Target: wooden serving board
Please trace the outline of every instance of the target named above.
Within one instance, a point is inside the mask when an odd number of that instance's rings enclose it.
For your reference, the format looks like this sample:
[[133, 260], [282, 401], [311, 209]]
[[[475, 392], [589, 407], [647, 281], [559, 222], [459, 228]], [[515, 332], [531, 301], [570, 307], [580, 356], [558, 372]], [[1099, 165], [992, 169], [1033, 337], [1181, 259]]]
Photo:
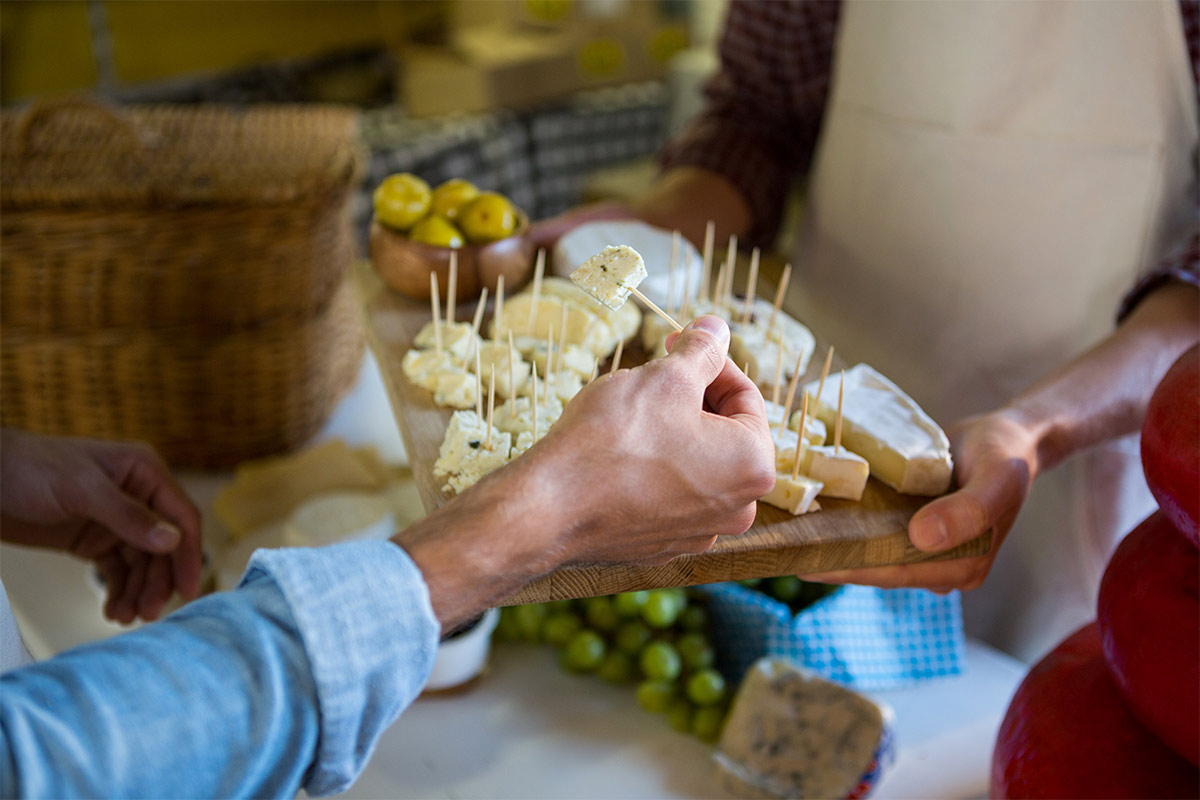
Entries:
[[[743, 535], [720, 537], [714, 547], [702, 554], [681, 556], [662, 566], [603, 565], [566, 567], [534, 582], [504, 602], [508, 605], [595, 596], [626, 591], [855, 568], [892, 565], [985, 554], [990, 546], [989, 534], [935, 557], [918, 550], [908, 540], [907, 523], [928, 498], [901, 495], [871, 477], [861, 503], [820, 497], [821, 511], [797, 517], [760, 502], [754, 526]], [[432, 473], [452, 410], [435, 406], [431, 393], [409, 382], [401, 370], [401, 361], [420, 328], [430, 319], [430, 307], [399, 295], [385, 286], [366, 261], [356, 265], [355, 280], [363, 308], [368, 342], [377, 359], [426, 512], [431, 512], [454, 497]], [[817, 378], [824, 358], [814, 355], [802, 383]], [[475, 304], [458, 304], [457, 318], [469, 321]], [[818, 337], [817, 354], [824, 354], [827, 345]]]

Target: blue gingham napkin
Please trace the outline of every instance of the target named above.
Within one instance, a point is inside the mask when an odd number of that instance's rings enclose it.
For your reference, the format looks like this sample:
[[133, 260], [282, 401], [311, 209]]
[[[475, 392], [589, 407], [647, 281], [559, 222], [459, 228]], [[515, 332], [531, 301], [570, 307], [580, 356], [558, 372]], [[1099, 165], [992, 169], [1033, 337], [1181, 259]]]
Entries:
[[764, 655], [780, 656], [838, 683], [860, 690], [894, 689], [928, 679], [959, 674], [965, 669], [966, 650], [959, 593], [943, 596], [919, 589], [884, 590], [866, 586], [845, 586], [795, 615], [784, 603], [735, 582], [694, 587], [707, 595], [721, 669], [731, 680], [738, 681], [755, 660]]

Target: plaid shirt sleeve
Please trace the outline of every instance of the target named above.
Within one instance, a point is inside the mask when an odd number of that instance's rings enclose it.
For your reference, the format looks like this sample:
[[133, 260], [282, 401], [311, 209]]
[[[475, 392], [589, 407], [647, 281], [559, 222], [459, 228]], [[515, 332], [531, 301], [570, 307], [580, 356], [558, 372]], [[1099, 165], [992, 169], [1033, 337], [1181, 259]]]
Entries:
[[801, 0], [731, 0], [719, 48], [722, 70], [705, 85], [706, 110], [678, 137], [668, 144], [661, 157], [662, 167], [695, 166], [717, 172], [736, 186], [750, 206], [754, 225], [746, 238], [752, 243], [769, 242], [777, 232], [786, 194], [792, 181], [808, 167], [813, 154], [829, 88], [835, 34], [841, 7], [840, 2]]

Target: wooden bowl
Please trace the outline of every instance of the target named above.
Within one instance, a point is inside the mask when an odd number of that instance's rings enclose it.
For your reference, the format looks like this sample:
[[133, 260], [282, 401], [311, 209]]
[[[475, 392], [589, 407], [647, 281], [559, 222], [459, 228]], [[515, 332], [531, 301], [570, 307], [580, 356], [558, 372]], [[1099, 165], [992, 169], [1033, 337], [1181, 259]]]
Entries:
[[[430, 298], [430, 272], [436, 269], [439, 287], [444, 299], [448, 284], [450, 255], [452, 249], [414, 241], [381, 225], [373, 218], [371, 222], [369, 244], [371, 262], [386, 284], [402, 294], [427, 303]], [[475, 299], [485, 286], [494, 294], [499, 276], [504, 275], [506, 294], [510, 295], [528, 280], [532, 271], [535, 247], [530, 236], [530, 221], [523, 212], [519, 212], [518, 228], [511, 236], [483, 245], [468, 245], [457, 249], [458, 266], [457, 301]]]

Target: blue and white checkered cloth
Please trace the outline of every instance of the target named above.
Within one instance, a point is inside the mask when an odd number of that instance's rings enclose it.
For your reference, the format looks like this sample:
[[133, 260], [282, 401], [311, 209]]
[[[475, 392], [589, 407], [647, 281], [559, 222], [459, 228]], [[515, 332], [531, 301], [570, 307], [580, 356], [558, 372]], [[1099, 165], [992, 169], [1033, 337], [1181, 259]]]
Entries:
[[731, 680], [738, 680], [756, 659], [767, 654], [786, 658], [831, 680], [861, 690], [895, 689], [928, 679], [960, 674], [965, 668], [966, 650], [959, 593], [943, 596], [919, 589], [884, 590], [872, 587], [845, 586], [793, 616], [786, 604], [735, 582], [695, 587], [708, 596], [721, 669]]

